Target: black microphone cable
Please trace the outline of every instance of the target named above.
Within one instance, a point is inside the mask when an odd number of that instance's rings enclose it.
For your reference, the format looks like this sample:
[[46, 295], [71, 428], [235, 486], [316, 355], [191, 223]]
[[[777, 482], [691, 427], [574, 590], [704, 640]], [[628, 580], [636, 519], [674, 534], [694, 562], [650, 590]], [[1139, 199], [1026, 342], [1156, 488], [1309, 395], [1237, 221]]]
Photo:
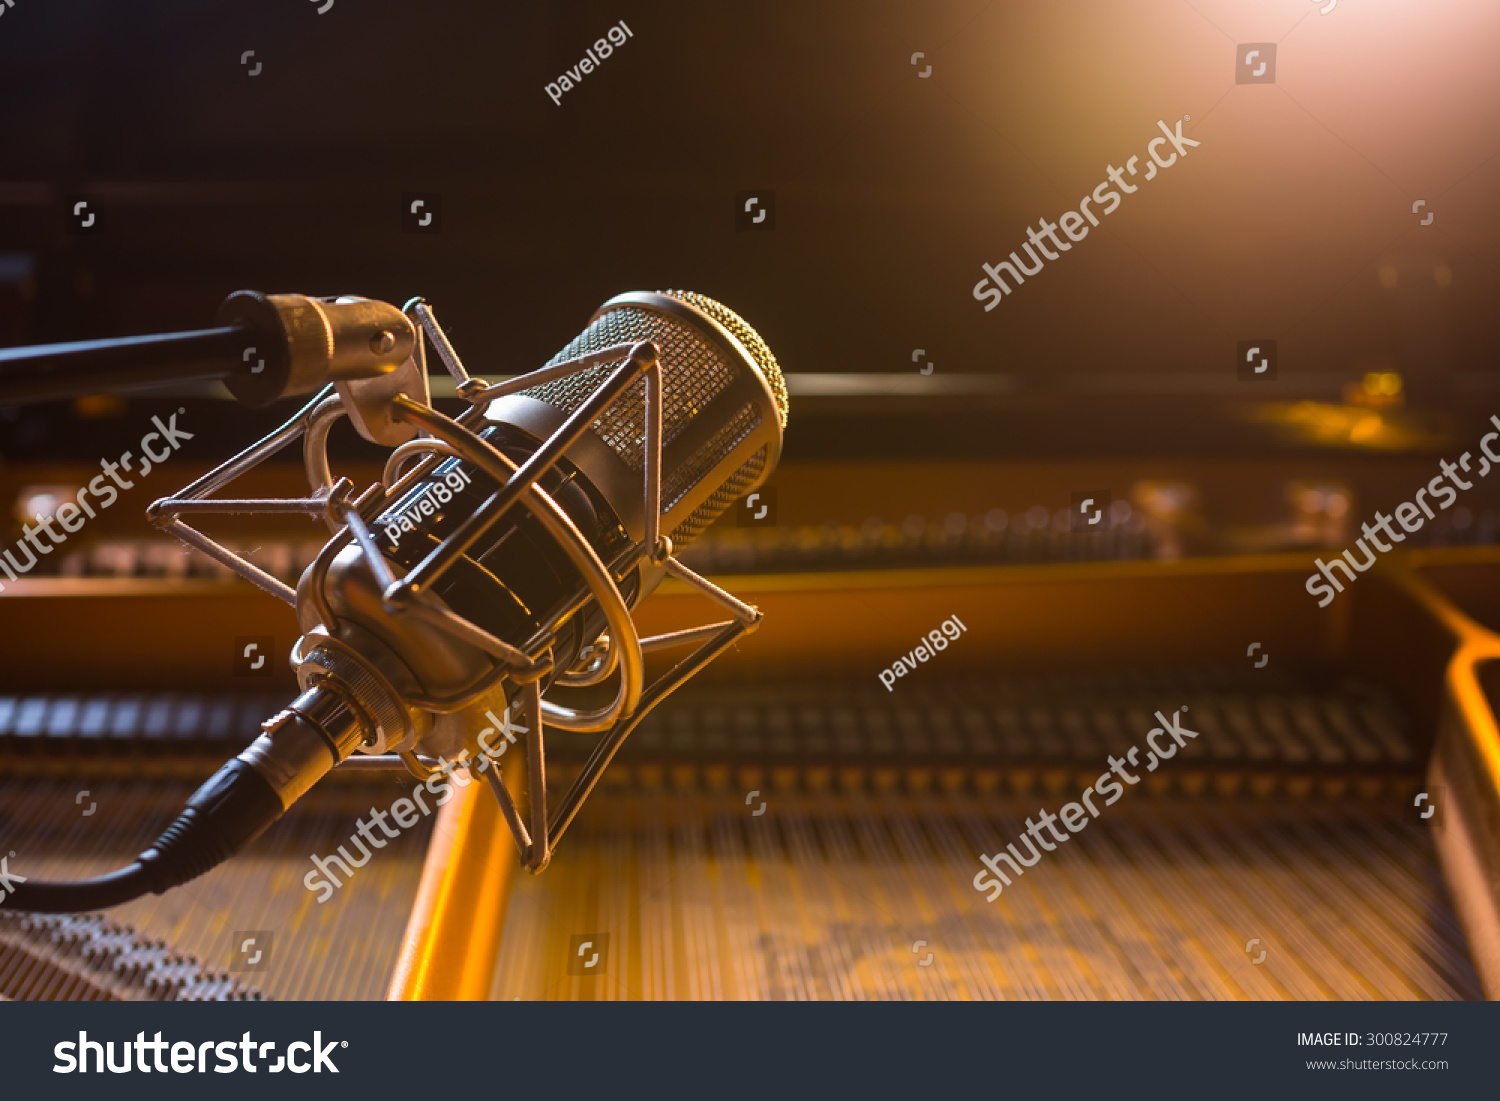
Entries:
[[105, 875], [74, 882], [51, 882], [29, 879], [14, 884], [6, 906], [19, 910], [46, 913], [69, 913], [113, 907], [149, 893], [159, 894], [200, 876], [241, 849], [280, 817], [284, 810], [272, 786], [250, 765], [236, 757], [228, 762], [194, 793], [182, 811], [154, 843], [127, 866]]
[[6, 900], [6, 908], [39, 913], [71, 913], [109, 908], [148, 894], [159, 894], [195, 879], [233, 856], [272, 825], [314, 783], [353, 752], [366, 736], [365, 725], [336, 692], [315, 685], [267, 724], [264, 732], [242, 753], [226, 763], [190, 797], [184, 809], [149, 847], [127, 866], [107, 874], [79, 881], [51, 882], [17, 877]]

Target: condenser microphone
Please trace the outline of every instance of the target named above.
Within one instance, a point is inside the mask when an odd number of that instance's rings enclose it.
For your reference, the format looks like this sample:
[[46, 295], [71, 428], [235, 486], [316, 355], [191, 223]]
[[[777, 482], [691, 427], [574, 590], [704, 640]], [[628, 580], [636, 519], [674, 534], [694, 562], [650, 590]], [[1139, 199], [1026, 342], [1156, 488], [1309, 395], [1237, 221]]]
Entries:
[[[601, 306], [581, 333], [540, 369], [496, 385], [469, 376], [426, 303], [416, 298], [404, 308], [417, 336], [411, 357], [391, 374], [338, 383], [266, 439], [150, 510], [153, 522], [296, 606], [302, 633], [290, 656], [304, 691], [194, 795], [162, 837], [125, 870], [81, 883], [20, 882], [8, 904], [25, 911], [99, 909], [188, 881], [239, 851], [332, 769], [357, 753], [434, 778], [433, 761], [478, 763], [530, 870], [539, 871], [619, 746], [649, 710], [760, 622], [758, 612], [684, 567], [675, 557], [739, 498], [764, 483], [780, 458], [787, 394], [777, 361], [752, 327], [715, 300], [685, 290], [621, 294]], [[206, 512], [320, 513], [335, 533], [293, 591], [200, 532], [185, 520]], [[522, 817], [464, 715], [516, 706], [525, 718], [529, 816]], [[729, 621], [641, 639], [630, 614], [671, 574], [730, 611]], [[294, 500], [212, 497], [240, 473], [301, 437], [312, 493]], [[329, 470], [325, 445], [332, 422], [343, 414], [368, 439], [394, 448], [381, 481], [360, 492]], [[543, 732], [547, 725], [599, 734], [588, 761], [554, 813], [548, 815]], [[424, 335], [431, 341], [469, 408], [450, 419], [428, 400]], [[644, 653], [689, 645], [696, 649], [653, 684], [644, 682]]]
[[[659, 531], [676, 551], [691, 543], [734, 502], [763, 481], [779, 460], [786, 409], [785, 387], [774, 357], [755, 331], [729, 309], [701, 294], [672, 291], [621, 295], [603, 304], [584, 331], [536, 373], [543, 377], [564, 366], [647, 341], [657, 347], [662, 377]], [[467, 459], [449, 457], [387, 506], [370, 525], [384, 556], [413, 572], [409, 584], [430, 592], [455, 609], [466, 609], [492, 636], [517, 642], [550, 630], [553, 669], [542, 681], [545, 689], [609, 628], [597, 600], [560, 619], [588, 590], [587, 585], [535, 516], [525, 513], [478, 536], [494, 514], [495, 481]], [[631, 608], [651, 593], [666, 571], [648, 546], [642, 487], [648, 456], [643, 377], [625, 386], [619, 400], [604, 405], [541, 483], [603, 562], [643, 554], [619, 584]], [[356, 646], [372, 633], [414, 674], [424, 696], [468, 693], [491, 666], [476, 650], [456, 655], [452, 647], [414, 634], [415, 624], [386, 612], [365, 555], [352, 543], [334, 559], [329, 572], [335, 614], [349, 627], [342, 640]], [[619, 363], [606, 362], [484, 401], [475, 433], [520, 466], [606, 385]], [[554, 706], [547, 709], [553, 724], [576, 730], [601, 729], [609, 724]], [[444, 487], [454, 494], [454, 503], [422, 513]], [[448, 559], [454, 562], [443, 582], [429, 587], [426, 580]], [[429, 741], [428, 747], [440, 752], [461, 747]]]

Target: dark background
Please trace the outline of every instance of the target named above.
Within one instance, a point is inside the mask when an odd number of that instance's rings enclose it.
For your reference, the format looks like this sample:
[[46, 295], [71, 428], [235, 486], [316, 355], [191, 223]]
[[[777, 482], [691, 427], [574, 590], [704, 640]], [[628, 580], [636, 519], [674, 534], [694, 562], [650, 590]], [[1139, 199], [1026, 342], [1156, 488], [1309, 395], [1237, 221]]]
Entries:
[[[1342, 2], [1325, 16], [1308, 0], [699, 4], [337, 1], [324, 16], [312, 0], [213, 3], [17, 0], [0, 25], [0, 344], [18, 344], [207, 326], [220, 299], [236, 288], [430, 300], [472, 371], [510, 374], [535, 367], [572, 337], [600, 302], [621, 290], [680, 286], [719, 297], [758, 328], [789, 372], [913, 374], [916, 348], [938, 376], [1003, 375], [983, 419], [959, 415], [919, 428], [917, 450], [1049, 452], [1258, 449], [1261, 437], [1224, 432], [1215, 409], [1265, 397], [1337, 399], [1343, 385], [1371, 371], [1399, 371], [1414, 411], [1475, 413], [1494, 377], [1500, 174], [1500, 8], [1492, 3]], [[1042, 217], [1054, 220], [1182, 115], [1196, 147], [989, 314], [971, 295], [983, 261], [1000, 261]], [[61, 456], [96, 429], [52, 411], [6, 416], [54, 420], [2, 438], [7, 457]], [[543, 89], [622, 18], [635, 34], [555, 106]], [[1270, 337], [1280, 345], [1277, 382], [1236, 382], [1236, 342]], [[774, 232], [735, 232], [735, 194], [761, 188], [777, 192]], [[1276, 42], [1276, 84], [1236, 85], [1237, 43]], [[441, 234], [402, 233], [398, 216], [405, 191], [442, 195]], [[102, 232], [67, 233], [64, 199], [93, 198]], [[860, 436], [902, 436], [899, 410]], [[788, 455], [811, 447], [794, 411]]]

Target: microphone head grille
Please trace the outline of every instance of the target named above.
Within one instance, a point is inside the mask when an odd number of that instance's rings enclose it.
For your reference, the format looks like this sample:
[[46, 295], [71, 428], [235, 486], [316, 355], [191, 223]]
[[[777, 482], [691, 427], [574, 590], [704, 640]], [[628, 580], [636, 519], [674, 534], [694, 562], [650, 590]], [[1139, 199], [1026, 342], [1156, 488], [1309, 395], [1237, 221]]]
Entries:
[[[548, 367], [615, 345], [651, 340], [659, 347], [663, 381], [663, 429], [662, 512], [666, 528], [678, 546], [692, 540], [741, 495], [768, 475], [778, 456], [789, 403], [781, 370], [765, 342], [739, 315], [711, 298], [690, 291], [626, 293], [608, 301], [597, 311], [587, 328], [549, 361]], [[644, 380], [638, 380], [591, 425], [594, 434], [634, 473], [644, 470]], [[610, 364], [522, 391], [523, 395], [567, 415], [580, 406], [619, 364]]]
[[735, 312], [716, 300], [695, 292], [679, 290], [667, 290], [660, 293], [694, 306], [721, 324], [742, 343], [753, 359], [754, 364], [769, 386], [777, 404], [780, 424], [784, 430], [787, 425], [789, 399], [782, 372], [773, 354], [758, 333]]

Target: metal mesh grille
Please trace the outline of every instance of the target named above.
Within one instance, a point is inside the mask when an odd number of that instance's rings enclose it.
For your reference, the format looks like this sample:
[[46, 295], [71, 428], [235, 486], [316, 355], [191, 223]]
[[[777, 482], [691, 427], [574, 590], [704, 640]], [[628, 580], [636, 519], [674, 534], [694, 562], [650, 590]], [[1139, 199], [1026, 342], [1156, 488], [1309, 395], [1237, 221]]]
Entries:
[[741, 408], [730, 422], [725, 425], [700, 447], [688, 462], [671, 471], [663, 481], [661, 510], [663, 514], [669, 512], [683, 496], [739, 443], [760, 424], [760, 415], [757, 407], [748, 405]]
[[[661, 349], [664, 391], [663, 444], [670, 443], [736, 376], [736, 367], [685, 322], [636, 307], [624, 306], [602, 315], [546, 364], [551, 366], [612, 345], [647, 340], [656, 342]], [[593, 423], [593, 431], [609, 445], [632, 470], [642, 471], [645, 434], [644, 413], [645, 379], [636, 382]], [[522, 392], [527, 396], [571, 413], [618, 368], [619, 361]]]
[[673, 531], [671, 538], [675, 548], [684, 547], [695, 539], [756, 481], [764, 470], [767, 458], [767, 448], [763, 446], [710, 498], [701, 505], [681, 524]]
[[736, 337], [751, 355], [770, 388], [777, 403], [781, 427], [786, 428], [789, 403], [788, 394], [780, 367], [771, 351], [757, 332], [735, 312], [715, 300], [694, 292], [675, 290], [669, 290], [662, 293], [694, 306], [711, 317]]

